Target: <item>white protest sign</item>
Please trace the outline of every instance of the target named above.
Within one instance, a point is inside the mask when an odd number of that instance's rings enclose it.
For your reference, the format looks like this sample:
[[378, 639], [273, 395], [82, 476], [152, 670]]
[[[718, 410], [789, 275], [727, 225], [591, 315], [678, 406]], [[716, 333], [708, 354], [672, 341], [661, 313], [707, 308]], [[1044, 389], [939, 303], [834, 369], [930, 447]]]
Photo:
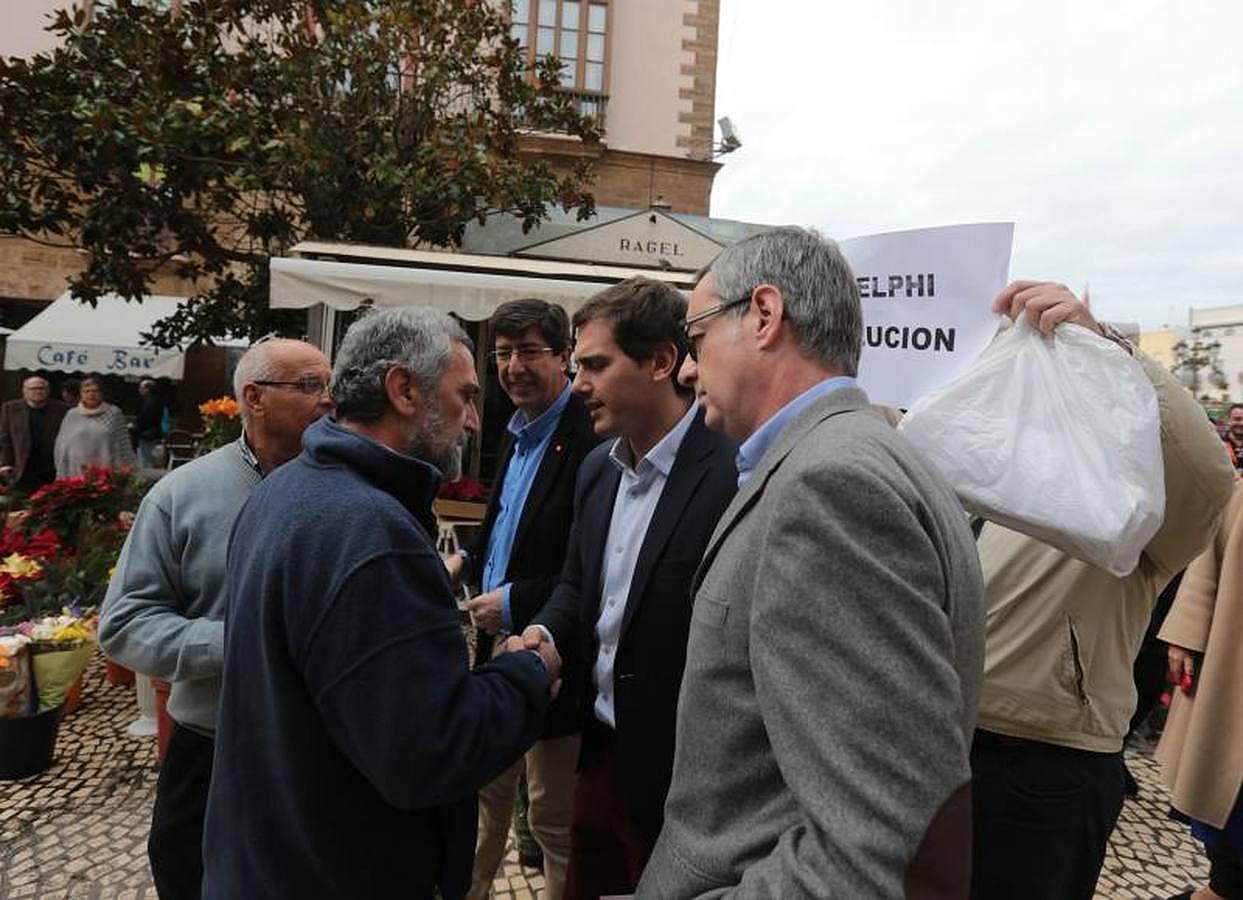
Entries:
[[973, 362], [995, 335], [998, 319], [991, 311], [991, 302], [1007, 283], [1013, 235], [1013, 223], [986, 223], [928, 228], [860, 237], [839, 242], [854, 272], [862, 300], [864, 337], [858, 380], [873, 402], [907, 409], [924, 393], [953, 379]]

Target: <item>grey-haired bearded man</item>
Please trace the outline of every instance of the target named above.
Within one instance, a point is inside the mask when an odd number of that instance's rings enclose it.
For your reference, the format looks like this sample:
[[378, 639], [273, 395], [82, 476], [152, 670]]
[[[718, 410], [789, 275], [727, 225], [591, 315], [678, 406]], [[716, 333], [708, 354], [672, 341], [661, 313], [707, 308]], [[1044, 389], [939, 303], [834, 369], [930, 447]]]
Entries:
[[204, 896], [223, 898], [268, 897], [463, 897], [469, 885], [476, 830], [476, 790], [515, 761], [536, 740], [561, 665], [555, 651], [510, 654], [472, 672], [448, 576], [436, 549], [437, 528], [432, 506], [439, 484], [459, 464], [462, 431], [478, 429], [477, 383], [470, 339], [448, 315], [419, 307], [378, 310], [355, 321], [338, 351], [331, 391], [336, 413], [306, 431], [303, 454], [263, 482], [239, 517], [230, 544], [224, 683], [204, 843]]

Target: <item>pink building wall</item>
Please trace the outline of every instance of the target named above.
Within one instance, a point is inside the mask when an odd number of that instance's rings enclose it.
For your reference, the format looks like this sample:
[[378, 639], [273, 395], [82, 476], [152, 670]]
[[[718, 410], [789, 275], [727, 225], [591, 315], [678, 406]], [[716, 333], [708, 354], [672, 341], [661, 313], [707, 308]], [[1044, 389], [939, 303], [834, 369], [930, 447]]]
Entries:
[[682, 74], [682, 67], [695, 65], [694, 55], [683, 49], [683, 41], [694, 39], [695, 31], [683, 24], [683, 15], [696, 12], [698, 0], [615, 0], [608, 5], [612, 21], [609, 34], [610, 70], [606, 141], [610, 148], [673, 157], [686, 157], [688, 152], [677, 145], [677, 138], [690, 136], [690, 124], [679, 123], [679, 114], [691, 112], [691, 101], [678, 98], [680, 90], [694, 87], [693, 76]]
[[50, 16], [55, 10], [69, 6], [68, 0], [0, 0], [0, 56], [29, 56], [49, 49], [57, 43], [55, 37], [43, 29], [51, 22]]

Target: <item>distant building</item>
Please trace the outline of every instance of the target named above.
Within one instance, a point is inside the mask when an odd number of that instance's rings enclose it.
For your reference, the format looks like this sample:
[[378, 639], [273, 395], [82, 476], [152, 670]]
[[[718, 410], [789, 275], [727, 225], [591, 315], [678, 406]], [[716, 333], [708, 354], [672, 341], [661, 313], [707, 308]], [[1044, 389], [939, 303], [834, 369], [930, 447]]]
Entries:
[[1188, 333], [1186, 328], [1168, 328], [1160, 330], [1140, 333], [1138, 342], [1140, 349], [1172, 371], [1175, 361], [1174, 345], [1179, 341], [1185, 339]]
[[563, 61], [563, 89], [573, 93], [583, 111], [597, 115], [604, 124], [604, 140], [597, 146], [586, 146], [575, 140], [553, 135], [528, 135], [522, 142], [523, 151], [565, 166], [590, 159], [598, 176], [593, 190], [598, 204], [640, 210], [663, 201], [672, 212], [707, 215], [713, 179], [720, 165], [713, 161], [714, 105], [720, 0], [514, 0], [513, 33], [527, 46], [532, 58], [553, 53]]
[[[1243, 402], [1243, 304], [1225, 306], [1200, 308], [1192, 308], [1189, 313], [1189, 328], [1192, 338], [1198, 338], [1203, 341], [1213, 341], [1219, 343], [1218, 360], [1227, 383], [1226, 391], [1231, 402]], [[1210, 395], [1216, 397], [1221, 391], [1211, 390]]]

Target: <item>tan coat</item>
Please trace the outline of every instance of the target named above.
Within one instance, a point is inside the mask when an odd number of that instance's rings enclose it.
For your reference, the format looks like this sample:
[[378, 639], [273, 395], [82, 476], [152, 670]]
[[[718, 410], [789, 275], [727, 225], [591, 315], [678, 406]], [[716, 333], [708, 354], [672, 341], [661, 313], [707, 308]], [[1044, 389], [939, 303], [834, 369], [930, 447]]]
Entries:
[[1180, 812], [1219, 828], [1224, 826], [1243, 784], [1243, 661], [1243, 505], [1243, 482], [1239, 482], [1212, 544], [1189, 567], [1159, 637], [1170, 644], [1203, 653], [1192, 697], [1177, 690], [1157, 753], [1172, 795], [1172, 805]]
[[1145, 549], [1134, 572], [1121, 579], [1033, 539], [989, 522], [977, 541], [987, 592], [985, 668], [977, 727], [1007, 735], [1102, 753], [1119, 752], [1136, 704], [1132, 666], [1151, 617], [1155, 599], [1173, 575], [1195, 558], [1210, 541], [1231, 494], [1234, 472], [1223, 445], [1201, 407], [1165, 367], [1136, 350], [1135, 357], [1157, 392], [1165, 482], [1166, 504], [1163, 525]]

